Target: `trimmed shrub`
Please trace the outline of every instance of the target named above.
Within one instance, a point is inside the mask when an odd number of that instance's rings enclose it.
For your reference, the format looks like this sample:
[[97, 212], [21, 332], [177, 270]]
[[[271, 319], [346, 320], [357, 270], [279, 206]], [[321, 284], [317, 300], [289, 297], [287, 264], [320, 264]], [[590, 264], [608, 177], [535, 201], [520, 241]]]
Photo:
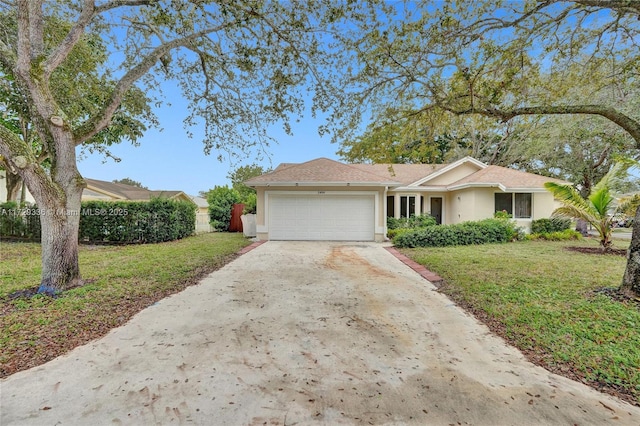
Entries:
[[206, 194], [209, 207], [210, 224], [218, 231], [228, 231], [231, 219], [233, 205], [239, 203], [241, 199], [240, 195], [237, 191], [226, 186], [216, 186]]
[[411, 228], [398, 228], [394, 229], [388, 229], [387, 232], [387, 236], [389, 239], [393, 239], [394, 238], [400, 234], [411, 230]]
[[413, 229], [397, 234], [393, 240], [394, 246], [412, 248], [417, 247], [439, 247], [457, 245], [466, 245], [492, 243], [500, 243], [509, 242], [519, 238], [521, 234], [521, 232], [512, 221], [500, 219], [487, 219], [477, 222], [468, 222], [452, 225], [446, 225], [432, 226], [424, 228]]
[[[193, 203], [156, 197], [148, 202], [136, 201], [86, 201], [81, 204], [79, 232], [79, 241], [95, 243], [154, 243], [175, 240], [191, 235], [195, 230], [196, 207]], [[39, 242], [41, 235], [40, 217], [36, 206], [19, 209], [5, 205], [0, 205], [0, 236], [28, 239]]]
[[526, 239], [534, 241], [537, 240], [556, 241], [578, 240], [582, 239], [581, 233], [572, 229], [564, 229], [566, 230], [547, 233], [540, 233], [530, 234], [526, 236]]
[[548, 219], [546, 218], [535, 220], [532, 221], [531, 228], [531, 234], [539, 234], [561, 232], [570, 228], [571, 226], [571, 219], [558, 217], [553, 217]]
[[0, 235], [5, 236], [21, 237], [24, 233], [25, 226], [22, 215], [17, 203], [13, 202], [7, 202], [0, 205]]
[[83, 202], [81, 211], [79, 237], [80, 241], [91, 242], [124, 243], [153, 243], [176, 240], [191, 235], [195, 230], [195, 224], [196, 206], [188, 202], [156, 197], [148, 202], [132, 201], [93, 201]]
[[405, 228], [420, 228], [437, 225], [435, 218], [427, 214], [424, 215], [413, 215], [408, 218], [401, 218], [387, 217], [387, 229], [389, 230]]

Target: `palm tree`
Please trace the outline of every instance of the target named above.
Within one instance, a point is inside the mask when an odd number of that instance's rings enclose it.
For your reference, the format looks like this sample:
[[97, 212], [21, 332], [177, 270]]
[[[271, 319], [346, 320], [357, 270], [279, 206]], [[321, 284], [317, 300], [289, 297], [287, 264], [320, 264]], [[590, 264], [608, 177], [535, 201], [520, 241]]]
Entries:
[[611, 169], [593, 188], [591, 193], [585, 200], [572, 185], [564, 185], [553, 182], [544, 183], [545, 188], [551, 192], [563, 205], [554, 211], [552, 215], [557, 216], [583, 220], [591, 224], [598, 233], [602, 250], [606, 251], [610, 249], [612, 244], [612, 227], [615, 216], [609, 213], [616, 199], [612, 194], [611, 188], [615, 180], [627, 171], [629, 165], [622, 162], [614, 165]]

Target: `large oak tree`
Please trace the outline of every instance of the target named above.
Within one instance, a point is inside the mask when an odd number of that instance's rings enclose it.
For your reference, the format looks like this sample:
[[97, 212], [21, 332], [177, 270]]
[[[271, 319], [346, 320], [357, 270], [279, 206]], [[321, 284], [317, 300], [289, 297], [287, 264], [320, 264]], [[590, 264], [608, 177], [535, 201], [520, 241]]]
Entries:
[[[616, 124], [632, 138], [636, 149], [640, 149], [640, 115], [624, 101], [625, 93], [637, 92], [640, 63], [640, 2], [628, 0], [523, 1], [483, 0], [468, 2], [435, 2], [426, 0], [393, 4], [377, 11], [365, 25], [353, 26], [343, 37], [344, 43], [358, 54], [358, 65], [347, 79], [355, 88], [350, 94], [351, 104], [335, 117], [338, 138], [349, 139], [364, 117], [369, 115], [377, 125], [382, 126], [419, 115], [446, 112], [457, 115], [481, 115], [507, 122], [521, 116], [597, 116]], [[640, 209], [637, 215], [623, 287], [640, 294]]]
[[[15, 45], [0, 41], [0, 63], [15, 79], [16, 90], [27, 100], [29, 117], [51, 162], [50, 170], [43, 168], [31, 146], [5, 126], [0, 126], [0, 152], [9, 167], [23, 178], [41, 210], [42, 238], [42, 273], [41, 292], [53, 293], [82, 283], [78, 263], [78, 233], [80, 201], [85, 182], [76, 166], [76, 149], [110, 126], [127, 93], [137, 84], [150, 93], [167, 84], [178, 90], [189, 102], [190, 113], [185, 122], [187, 127], [200, 124], [204, 127], [205, 152], [225, 150], [234, 154], [268, 142], [267, 127], [275, 123], [287, 123], [291, 116], [303, 112], [305, 95], [311, 94], [317, 107], [326, 108], [331, 98], [326, 81], [330, 73], [319, 72], [329, 63], [330, 55], [321, 51], [328, 29], [343, 18], [346, 7], [335, 8], [331, 2], [291, 2], [240, 0], [233, 1], [181, 0], [86, 0], [70, 2], [46, 2], [42, 0], [1, 0], [0, 13], [14, 17], [15, 25], [2, 30], [15, 32]], [[108, 43], [109, 56], [102, 71], [114, 84], [105, 84], [100, 108], [71, 121], [67, 103], [52, 87], [53, 74], [67, 63], [74, 48], [89, 36], [98, 36]], [[54, 17], [71, 24], [60, 43], [49, 43], [46, 22]]]
[[[115, 82], [106, 73], [98, 71], [104, 68], [107, 57], [107, 47], [102, 39], [96, 34], [88, 34], [75, 44], [67, 59], [52, 73], [50, 83], [53, 95], [65, 112], [70, 122], [74, 125], [102, 108], [108, 94], [104, 87], [114, 86]], [[108, 151], [110, 146], [128, 140], [135, 145], [146, 129], [148, 124], [157, 125], [156, 119], [151, 110], [149, 97], [137, 87], [131, 87], [124, 97], [123, 101], [111, 120], [110, 125], [82, 144], [80, 152], [89, 151], [98, 151], [115, 160], [120, 161]], [[31, 120], [29, 104], [29, 100], [16, 85], [16, 80], [12, 69], [4, 69], [0, 62], [0, 74], [4, 77], [0, 82], [0, 121], [2, 125], [12, 130], [29, 145], [36, 158], [45, 168], [49, 167], [49, 154], [40, 140]], [[44, 23], [45, 45], [59, 44], [66, 36], [71, 27], [69, 23], [61, 20], [54, 16], [47, 16]], [[0, 156], [0, 165], [5, 171], [7, 194], [7, 201], [17, 201], [17, 195], [24, 185], [22, 177], [11, 168], [4, 158]], [[6, 30], [0, 34], [0, 39], [8, 46], [17, 44], [16, 20], [14, 14], [0, 15], [0, 25]], [[23, 198], [26, 191], [22, 191]]]

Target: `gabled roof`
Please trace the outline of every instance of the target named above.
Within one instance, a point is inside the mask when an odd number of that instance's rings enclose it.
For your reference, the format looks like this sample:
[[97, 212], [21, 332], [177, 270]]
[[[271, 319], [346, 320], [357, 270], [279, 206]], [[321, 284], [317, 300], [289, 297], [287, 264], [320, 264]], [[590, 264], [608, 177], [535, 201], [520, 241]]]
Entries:
[[274, 171], [262, 175], [248, 180], [244, 183], [249, 186], [294, 185], [334, 185], [339, 184], [362, 185], [398, 185], [399, 182], [387, 176], [377, 174], [352, 165], [345, 164], [326, 158], [321, 158], [298, 164], [286, 164], [278, 166]]
[[465, 164], [471, 164], [476, 167], [480, 170], [489, 166], [471, 157], [468, 156], [449, 164], [444, 164], [442, 168], [437, 171], [418, 180], [410, 184], [410, 186], [418, 186], [423, 185], [434, 179], [439, 176], [441, 176], [450, 171]]
[[182, 191], [173, 190], [169, 191], [161, 190], [150, 190], [130, 185], [93, 179], [85, 178], [87, 185], [86, 189], [88, 193], [97, 193], [110, 200], [148, 201], [154, 198], [165, 198], [176, 199], [178, 198], [192, 201], [190, 197]]
[[207, 208], [210, 206], [209, 205], [206, 199], [202, 197], [190, 195], [189, 196], [194, 203], [200, 208]]
[[447, 189], [452, 190], [461, 189], [469, 187], [487, 187], [495, 186], [505, 191], [528, 190], [545, 188], [543, 183], [551, 181], [563, 184], [568, 184], [569, 182], [526, 172], [499, 166], [491, 165], [484, 168], [451, 184], [447, 185]]

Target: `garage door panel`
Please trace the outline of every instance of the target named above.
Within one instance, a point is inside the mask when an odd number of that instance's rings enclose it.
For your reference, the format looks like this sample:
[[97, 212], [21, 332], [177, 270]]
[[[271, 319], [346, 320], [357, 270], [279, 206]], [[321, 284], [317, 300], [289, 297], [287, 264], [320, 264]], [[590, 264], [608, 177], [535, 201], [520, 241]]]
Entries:
[[345, 240], [370, 241], [374, 239], [374, 196], [358, 195], [272, 195], [269, 199], [269, 231], [270, 239], [277, 240]]

